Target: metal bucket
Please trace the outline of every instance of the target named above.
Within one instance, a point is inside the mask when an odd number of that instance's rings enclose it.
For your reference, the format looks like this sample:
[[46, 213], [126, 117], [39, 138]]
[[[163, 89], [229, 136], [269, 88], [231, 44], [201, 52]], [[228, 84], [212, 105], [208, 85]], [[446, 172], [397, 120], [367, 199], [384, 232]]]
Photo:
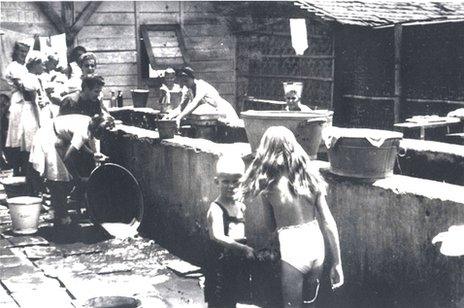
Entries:
[[23, 176], [12, 176], [14, 177], [9, 177], [1, 179], [0, 182], [4, 187], [7, 198], [12, 198], [16, 197], [23, 196], [26, 194], [26, 178]]
[[331, 137], [336, 138], [335, 142], [328, 146], [328, 155], [330, 163], [330, 171], [335, 174], [348, 177], [371, 179], [380, 179], [392, 175], [396, 158], [398, 153], [399, 143], [402, 138], [402, 134], [397, 132], [369, 129], [344, 128], [342, 129], [336, 128], [336, 132]]
[[168, 139], [173, 138], [175, 134], [177, 131], [177, 125], [175, 120], [163, 120], [161, 119], [157, 121], [158, 132], [159, 134], [159, 138], [164, 139]]
[[149, 90], [143, 89], [133, 89], [135, 90], [131, 90], [132, 98], [134, 107], [146, 107], [149, 94]]
[[291, 130], [294, 134], [297, 140], [310, 157], [315, 160], [321, 141], [323, 128], [332, 116], [332, 112], [327, 110], [318, 110], [311, 112], [289, 111], [260, 111], [250, 110], [241, 113], [245, 126], [247, 137], [253, 152], [255, 152], [265, 131], [272, 126], [284, 126]]
[[42, 199], [41, 198], [25, 196], [16, 197], [7, 199], [9, 210], [12, 221], [13, 232], [19, 234], [32, 234], [36, 233], [38, 229], [39, 219], [41, 208]]

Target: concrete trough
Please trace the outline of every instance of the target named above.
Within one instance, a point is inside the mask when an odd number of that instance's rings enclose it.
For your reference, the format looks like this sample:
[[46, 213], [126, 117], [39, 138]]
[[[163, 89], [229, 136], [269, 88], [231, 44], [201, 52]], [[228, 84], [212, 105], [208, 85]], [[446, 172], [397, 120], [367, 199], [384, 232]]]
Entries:
[[[438, 248], [431, 244], [431, 239], [440, 232], [446, 231], [451, 225], [464, 223], [464, 187], [445, 183], [400, 175], [396, 175], [369, 183], [357, 180], [335, 176], [328, 173], [328, 162], [318, 162], [329, 184], [328, 200], [339, 228], [346, 283], [343, 289], [335, 293], [323, 292], [320, 303], [325, 307], [456, 307], [464, 295], [464, 261], [459, 258], [451, 258], [441, 255]], [[102, 139], [102, 151], [110, 156], [112, 162], [122, 165], [131, 171], [140, 183], [145, 204], [146, 214], [143, 219], [141, 228], [143, 232], [183, 258], [201, 265], [205, 259], [204, 250], [207, 239], [206, 224], [206, 212], [209, 204], [217, 195], [218, 191], [213, 181], [215, 162], [221, 153], [234, 151], [244, 156], [250, 155], [250, 146], [245, 143], [220, 144], [207, 140], [176, 136], [168, 140], [158, 140], [157, 132], [121, 125], [118, 131], [109, 133]]]

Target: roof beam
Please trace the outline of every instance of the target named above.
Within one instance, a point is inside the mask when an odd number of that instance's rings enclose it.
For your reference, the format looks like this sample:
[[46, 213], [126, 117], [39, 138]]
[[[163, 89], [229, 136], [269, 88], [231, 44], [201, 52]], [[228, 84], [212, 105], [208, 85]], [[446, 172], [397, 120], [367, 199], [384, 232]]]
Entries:
[[38, 1], [40, 2], [36, 2], [40, 9], [47, 17], [54, 26], [59, 33], [65, 33], [66, 31], [66, 27], [61, 18], [56, 12], [49, 2], [42, 2]]
[[74, 39], [90, 18], [96, 10], [97, 10], [101, 3], [101, 1], [90, 1], [79, 15], [67, 34], [74, 40]]

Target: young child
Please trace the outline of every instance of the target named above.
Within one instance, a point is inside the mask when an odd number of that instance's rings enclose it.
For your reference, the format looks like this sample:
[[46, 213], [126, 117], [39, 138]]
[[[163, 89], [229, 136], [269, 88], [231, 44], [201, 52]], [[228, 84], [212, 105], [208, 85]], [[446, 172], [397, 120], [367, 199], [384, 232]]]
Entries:
[[208, 230], [210, 239], [209, 246], [208, 261], [205, 274], [205, 300], [209, 307], [216, 307], [221, 308], [234, 307], [243, 294], [242, 290], [248, 291], [249, 276], [247, 270], [246, 261], [254, 259], [254, 250], [245, 244], [244, 204], [237, 200], [236, 194], [240, 179], [244, 172], [245, 167], [241, 157], [229, 155], [220, 157], [217, 163], [216, 170], [217, 174], [214, 180], [218, 187], [220, 192], [219, 196], [210, 205], [207, 215]]
[[[325, 186], [322, 178], [311, 164], [309, 157], [296, 140], [292, 132], [285, 127], [277, 126], [268, 129], [262, 138], [254, 159], [247, 171], [242, 182], [242, 190], [245, 198], [253, 196], [260, 196], [265, 206], [272, 212], [275, 219], [281, 258], [281, 283], [283, 302], [284, 307], [301, 307], [303, 303], [303, 286], [305, 279], [314, 289], [313, 303], [316, 298], [319, 286], [319, 280], [322, 270], [325, 254], [323, 231], [327, 238], [333, 263], [330, 272], [332, 288], [336, 288], [342, 285], [344, 280], [341, 262], [338, 233], [336, 224], [325, 199]], [[317, 218], [322, 222], [320, 227]]]
[[301, 104], [301, 98], [299, 94], [298, 94], [296, 90], [289, 90], [285, 95], [285, 100], [287, 104], [286, 108], [284, 109], [287, 111], [302, 111], [304, 112], [311, 111], [311, 108], [305, 105]]
[[161, 95], [159, 103], [160, 103], [162, 113], [167, 113], [172, 110], [176, 108], [180, 103], [181, 98], [182, 94], [182, 90], [179, 84], [175, 83], [175, 77], [176, 75], [174, 69], [169, 68], [165, 70], [164, 83], [160, 86]]

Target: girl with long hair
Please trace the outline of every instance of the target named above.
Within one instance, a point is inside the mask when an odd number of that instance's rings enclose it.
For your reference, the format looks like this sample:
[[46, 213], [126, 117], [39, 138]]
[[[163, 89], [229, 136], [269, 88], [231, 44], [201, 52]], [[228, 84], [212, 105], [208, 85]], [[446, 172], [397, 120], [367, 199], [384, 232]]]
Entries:
[[272, 212], [275, 220], [281, 258], [281, 283], [283, 303], [284, 307], [301, 307], [303, 303], [303, 286], [305, 281], [313, 286], [314, 294], [312, 302], [316, 300], [325, 254], [324, 238], [322, 232], [325, 234], [330, 249], [332, 264], [330, 271], [330, 278], [333, 289], [342, 285], [344, 280], [341, 262], [338, 232], [335, 221], [326, 202], [326, 192], [325, 183], [319, 172], [311, 163], [309, 157], [298, 142], [292, 132], [285, 127], [277, 126], [268, 129], [263, 136], [253, 161], [244, 176], [242, 183], [242, 192], [244, 199], [261, 197], [265, 208]]

